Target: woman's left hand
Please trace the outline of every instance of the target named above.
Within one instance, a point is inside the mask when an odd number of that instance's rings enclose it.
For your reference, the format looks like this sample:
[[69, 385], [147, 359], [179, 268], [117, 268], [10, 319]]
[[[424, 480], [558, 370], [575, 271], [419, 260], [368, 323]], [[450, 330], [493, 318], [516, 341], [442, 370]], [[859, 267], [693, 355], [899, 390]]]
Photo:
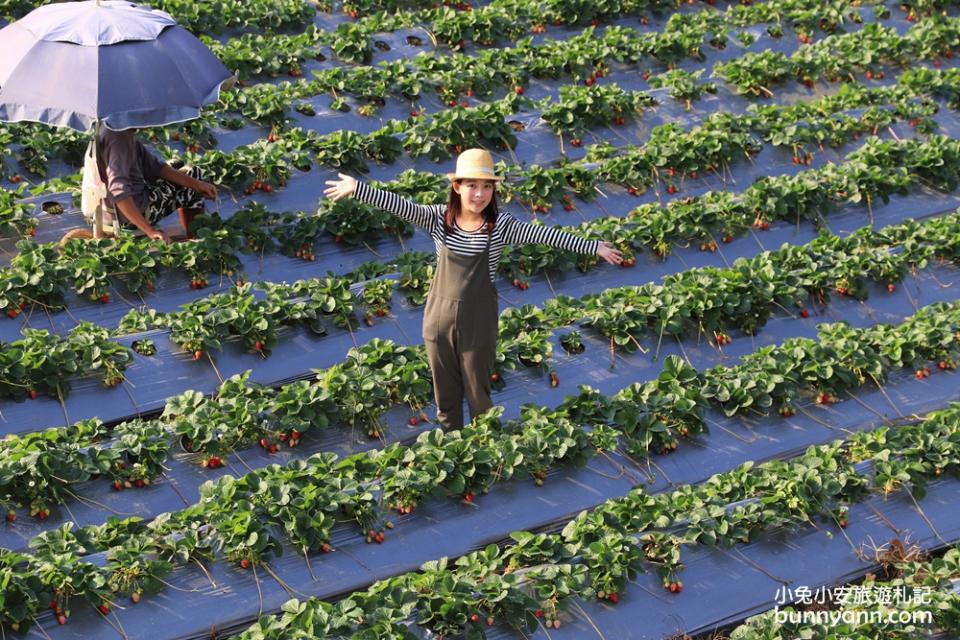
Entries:
[[600, 256], [609, 263], [617, 265], [621, 264], [623, 260], [623, 253], [615, 248], [608, 242], [602, 241], [599, 246], [596, 255]]

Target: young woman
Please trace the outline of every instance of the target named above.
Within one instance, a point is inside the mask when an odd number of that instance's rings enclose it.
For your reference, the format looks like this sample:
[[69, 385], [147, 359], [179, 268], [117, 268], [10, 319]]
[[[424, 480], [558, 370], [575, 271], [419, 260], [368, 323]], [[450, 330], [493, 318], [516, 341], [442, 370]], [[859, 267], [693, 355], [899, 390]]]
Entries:
[[624, 257], [606, 242], [584, 240], [558, 230], [524, 223], [507, 213], [498, 213], [495, 184], [503, 179], [495, 174], [492, 156], [483, 149], [470, 149], [458, 156], [455, 173], [447, 175], [452, 183], [448, 204], [428, 206], [420, 205], [390, 192], [376, 189], [342, 173], [336, 181], [327, 181], [326, 196], [335, 200], [347, 196], [384, 209], [428, 231], [434, 240], [437, 256], [437, 268], [428, 294], [423, 323], [423, 339], [432, 371], [438, 421], [445, 428], [463, 427], [463, 400], [466, 395], [472, 419], [491, 407], [490, 387], [495, 358], [499, 314], [495, 278], [498, 263], [504, 246], [508, 244], [542, 244], [587, 255], [597, 254], [611, 264], [619, 264]]

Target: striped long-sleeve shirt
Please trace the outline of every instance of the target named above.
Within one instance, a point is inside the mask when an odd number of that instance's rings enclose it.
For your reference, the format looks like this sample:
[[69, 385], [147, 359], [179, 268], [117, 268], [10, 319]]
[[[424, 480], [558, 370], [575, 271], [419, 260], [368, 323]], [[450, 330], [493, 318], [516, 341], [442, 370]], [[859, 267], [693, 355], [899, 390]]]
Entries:
[[[444, 243], [450, 251], [463, 255], [478, 255], [486, 248], [487, 238], [485, 229], [472, 232], [463, 231], [456, 225], [452, 233], [444, 234], [444, 217], [447, 205], [421, 205], [391, 192], [374, 188], [359, 181], [354, 196], [357, 200], [383, 209], [428, 231], [433, 239], [438, 260]], [[522, 222], [510, 214], [500, 210], [490, 239], [489, 272], [491, 282], [495, 282], [497, 267], [504, 247], [508, 244], [544, 244], [559, 249], [587, 255], [594, 255], [599, 247], [599, 241], [585, 240], [554, 228]]]

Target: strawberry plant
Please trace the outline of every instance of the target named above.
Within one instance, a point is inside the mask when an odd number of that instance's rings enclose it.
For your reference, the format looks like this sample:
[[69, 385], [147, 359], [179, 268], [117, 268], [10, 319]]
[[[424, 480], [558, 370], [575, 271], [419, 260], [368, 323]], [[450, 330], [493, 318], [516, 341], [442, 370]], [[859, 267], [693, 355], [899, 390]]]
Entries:
[[391, 279], [374, 279], [366, 282], [363, 289], [362, 299], [367, 308], [367, 314], [368, 324], [372, 324], [372, 316], [383, 317], [389, 314], [394, 288], [396, 281]]
[[504, 116], [514, 111], [515, 106], [510, 100], [502, 103], [489, 103], [467, 108], [457, 106], [437, 113], [428, 121], [414, 123], [407, 131], [403, 144], [405, 150], [414, 157], [427, 156], [435, 162], [446, 160], [466, 149], [474, 147], [512, 148], [516, 147], [517, 139], [512, 130], [504, 120]]
[[33, 236], [37, 225], [37, 219], [31, 215], [32, 207], [20, 201], [26, 196], [26, 185], [22, 184], [14, 190], [0, 188], [0, 234], [5, 235], [16, 233], [22, 236]]
[[581, 334], [577, 331], [571, 331], [561, 335], [560, 340], [561, 346], [569, 353], [573, 355], [579, 354], [583, 352], [585, 348], [583, 344]]
[[148, 536], [138, 536], [125, 541], [122, 545], [112, 548], [108, 553], [105, 569], [108, 574], [105, 585], [114, 595], [128, 595], [134, 604], [138, 603], [142, 593], [158, 593], [166, 583], [164, 579], [173, 571], [173, 565], [168, 561], [153, 557], [157, 550], [154, 542]]
[[697, 100], [705, 93], [717, 93], [717, 84], [712, 82], [700, 83], [698, 81], [704, 70], [698, 70], [694, 72], [689, 72], [679, 69], [675, 69], [651, 77], [649, 81], [651, 88], [658, 89], [668, 89], [668, 96], [685, 102], [687, 110], [692, 110], [692, 101]]
[[645, 92], [636, 91], [628, 92], [621, 89], [616, 85], [595, 85], [591, 82], [591, 86], [581, 87], [573, 85], [560, 86], [559, 101], [555, 102], [545, 99], [540, 105], [542, 109], [541, 117], [555, 133], [581, 137], [587, 130], [603, 125], [613, 124], [620, 125], [625, 124], [626, 118], [641, 114], [645, 108], [653, 108], [657, 102]]

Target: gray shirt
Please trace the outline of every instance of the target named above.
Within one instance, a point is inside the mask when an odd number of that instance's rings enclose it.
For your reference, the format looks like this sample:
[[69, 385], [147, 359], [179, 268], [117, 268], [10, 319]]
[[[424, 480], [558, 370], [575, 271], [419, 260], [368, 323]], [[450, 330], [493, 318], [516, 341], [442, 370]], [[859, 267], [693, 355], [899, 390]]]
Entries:
[[148, 183], [160, 179], [160, 172], [166, 164], [152, 154], [137, 140], [133, 130], [113, 131], [101, 125], [97, 148], [98, 167], [108, 192], [105, 200], [106, 207], [116, 210], [116, 202], [132, 197], [141, 213], [145, 213], [148, 202], [146, 187]]

